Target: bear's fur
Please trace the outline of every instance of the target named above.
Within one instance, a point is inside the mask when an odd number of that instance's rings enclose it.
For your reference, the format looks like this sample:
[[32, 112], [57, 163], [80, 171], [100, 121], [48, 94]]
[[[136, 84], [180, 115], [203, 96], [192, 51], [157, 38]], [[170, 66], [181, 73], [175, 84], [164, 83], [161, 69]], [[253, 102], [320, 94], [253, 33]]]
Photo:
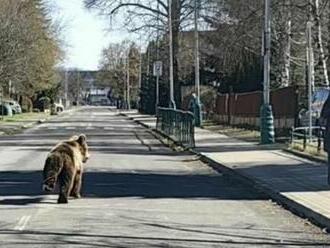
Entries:
[[50, 152], [47, 157], [44, 167], [43, 172], [43, 190], [48, 192], [54, 190], [57, 182], [59, 183], [59, 194], [58, 203], [68, 203], [68, 197], [71, 196], [77, 198], [81, 197], [80, 193], [81, 189], [83, 169], [83, 164], [88, 160], [89, 156], [87, 141], [85, 135], [81, 134], [82, 135], [71, 137], [69, 140], [61, 142], [54, 147]]

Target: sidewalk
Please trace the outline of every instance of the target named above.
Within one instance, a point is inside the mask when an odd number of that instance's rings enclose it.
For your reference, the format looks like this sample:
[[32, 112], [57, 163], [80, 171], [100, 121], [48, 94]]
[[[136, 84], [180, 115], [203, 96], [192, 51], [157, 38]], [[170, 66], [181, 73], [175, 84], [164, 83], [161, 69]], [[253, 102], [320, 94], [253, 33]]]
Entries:
[[31, 116], [22, 116], [25, 114], [21, 114], [17, 115], [18, 119], [15, 119], [15, 116], [11, 117], [6, 117], [5, 115], [5, 121], [0, 120], [0, 135], [11, 135], [19, 133], [26, 129], [30, 128], [38, 124], [42, 123], [46, 121], [71, 112], [80, 109], [78, 108], [71, 108], [64, 111], [58, 115], [53, 115], [41, 113], [31, 113]]
[[[281, 146], [273, 145], [259, 145], [256, 143], [246, 142], [217, 133], [199, 128], [195, 128], [196, 147], [193, 151], [202, 156], [202, 160], [209, 163], [214, 166], [238, 175], [244, 180], [248, 181], [254, 186], [265, 192], [278, 202], [297, 214], [307, 218], [311, 221], [330, 230], [330, 188], [327, 184], [327, 168], [325, 164], [314, 162], [292, 155], [281, 150]], [[129, 111], [126, 115], [144, 126], [154, 129], [155, 127], [156, 118], [146, 115], [142, 115]]]

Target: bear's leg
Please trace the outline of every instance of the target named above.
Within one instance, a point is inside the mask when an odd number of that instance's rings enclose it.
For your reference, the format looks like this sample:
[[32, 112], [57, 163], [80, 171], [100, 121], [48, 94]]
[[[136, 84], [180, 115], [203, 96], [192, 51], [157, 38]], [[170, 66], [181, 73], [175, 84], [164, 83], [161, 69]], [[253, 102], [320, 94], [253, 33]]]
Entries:
[[74, 175], [74, 171], [69, 170], [65, 170], [63, 171], [62, 171], [59, 177], [60, 187], [60, 192], [58, 200], [58, 203], [68, 203], [68, 198], [69, 194], [71, 191], [73, 184]]
[[82, 170], [81, 170], [77, 172], [75, 176], [74, 181], [73, 187], [71, 191], [70, 196], [74, 197], [75, 198], [81, 198], [81, 194], [80, 191], [81, 193], [82, 177]]

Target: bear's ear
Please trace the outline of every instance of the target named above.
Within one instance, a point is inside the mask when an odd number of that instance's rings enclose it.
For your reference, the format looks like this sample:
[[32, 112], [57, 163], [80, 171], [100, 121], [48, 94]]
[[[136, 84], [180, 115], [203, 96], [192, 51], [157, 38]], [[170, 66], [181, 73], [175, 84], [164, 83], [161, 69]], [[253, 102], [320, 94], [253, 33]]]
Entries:
[[81, 144], [85, 143], [87, 138], [86, 139], [86, 135], [85, 134], [81, 134], [81, 136], [80, 134], [77, 140], [78, 143]]
[[73, 141], [77, 141], [79, 138], [79, 136], [75, 135], [69, 138], [71, 139], [68, 140]]

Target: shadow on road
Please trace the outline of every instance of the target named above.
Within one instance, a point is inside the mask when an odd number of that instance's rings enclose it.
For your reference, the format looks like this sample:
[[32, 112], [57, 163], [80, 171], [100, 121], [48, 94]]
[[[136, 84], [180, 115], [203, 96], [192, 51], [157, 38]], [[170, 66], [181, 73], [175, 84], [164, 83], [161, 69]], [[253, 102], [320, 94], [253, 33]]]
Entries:
[[[4, 235], [24, 235], [24, 241], [19, 240], [15, 241], [3, 242], [4, 245], [45, 245], [45, 240], [49, 246], [60, 245], [81, 245], [91, 247], [138, 247], [168, 247], [174, 247], [178, 248], [189, 247], [202, 247], [207, 245], [207, 247], [216, 245], [220, 247], [230, 246], [241, 247], [254, 246], [281, 247], [287, 246], [294, 247], [324, 247], [330, 245], [330, 243], [307, 239], [301, 239], [289, 238], [280, 240], [276, 238], [268, 237], [259, 237], [247, 234], [239, 235], [238, 236], [236, 231], [215, 234], [211, 237], [199, 238], [184, 238], [159, 235], [156, 236], [152, 235], [108, 235], [88, 233], [72, 233], [69, 229], [67, 232], [31, 231], [20, 231], [4, 230], [0, 230], [0, 237]], [[182, 234], [187, 234], [185, 233], [190, 230], [185, 230]], [[194, 230], [194, 232], [198, 232], [198, 230]]]
[[[178, 175], [143, 173], [122, 173], [100, 172], [86, 172], [84, 176], [83, 196], [89, 198], [106, 198], [123, 197], [158, 198], [202, 198], [215, 200], [219, 199], [224, 200], [254, 200], [265, 199], [262, 195], [249, 190], [243, 185], [239, 185], [226, 176], [214, 175]], [[9, 171], [0, 173], [0, 197], [5, 198], [0, 201], [0, 205], [21, 205], [34, 204], [41, 201], [43, 192], [41, 191], [42, 171]], [[16, 196], [25, 196], [22, 198], [11, 198]]]

